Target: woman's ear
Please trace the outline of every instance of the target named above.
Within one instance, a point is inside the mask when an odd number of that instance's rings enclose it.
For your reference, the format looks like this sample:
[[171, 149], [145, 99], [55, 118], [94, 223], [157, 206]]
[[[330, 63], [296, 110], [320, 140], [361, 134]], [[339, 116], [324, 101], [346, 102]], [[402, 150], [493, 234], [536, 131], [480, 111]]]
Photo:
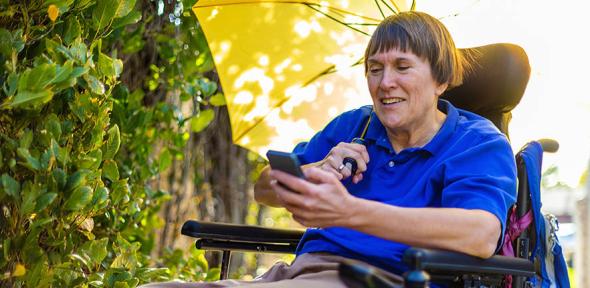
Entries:
[[436, 88], [435, 87], [435, 92], [437, 97], [443, 94], [447, 89], [449, 85], [447, 84], [449, 83], [444, 83], [442, 84], [438, 84]]

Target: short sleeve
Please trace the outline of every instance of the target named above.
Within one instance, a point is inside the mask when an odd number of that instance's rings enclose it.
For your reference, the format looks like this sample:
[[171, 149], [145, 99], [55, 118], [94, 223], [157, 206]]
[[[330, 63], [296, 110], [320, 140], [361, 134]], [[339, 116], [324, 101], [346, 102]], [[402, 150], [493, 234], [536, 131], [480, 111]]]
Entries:
[[517, 187], [516, 165], [511, 147], [507, 140], [501, 135], [488, 136], [487, 138], [479, 138], [472, 147], [448, 159], [444, 164], [445, 168], [444, 187], [442, 192], [441, 203], [443, 207], [448, 207], [468, 209], [478, 209], [490, 212], [497, 217], [502, 226], [502, 238], [504, 232], [509, 208], [515, 203]]

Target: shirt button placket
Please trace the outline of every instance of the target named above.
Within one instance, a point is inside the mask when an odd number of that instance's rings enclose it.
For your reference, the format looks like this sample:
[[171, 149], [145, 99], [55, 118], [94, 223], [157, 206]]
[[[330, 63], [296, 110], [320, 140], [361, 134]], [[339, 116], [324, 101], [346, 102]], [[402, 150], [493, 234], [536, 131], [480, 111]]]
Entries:
[[395, 162], [392, 160], [391, 159], [388, 163], [388, 166], [391, 168], [395, 166]]

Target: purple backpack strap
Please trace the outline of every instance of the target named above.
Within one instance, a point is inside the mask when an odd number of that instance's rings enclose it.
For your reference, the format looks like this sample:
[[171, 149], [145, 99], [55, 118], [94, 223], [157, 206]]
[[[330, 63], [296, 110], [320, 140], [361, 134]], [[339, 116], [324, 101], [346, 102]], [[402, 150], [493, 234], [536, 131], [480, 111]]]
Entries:
[[514, 249], [512, 243], [522, 232], [526, 230], [532, 222], [533, 218], [532, 210], [530, 210], [524, 215], [520, 218], [517, 217], [514, 209], [512, 209], [510, 213], [509, 221], [509, 225], [507, 228], [500, 255], [515, 257]]

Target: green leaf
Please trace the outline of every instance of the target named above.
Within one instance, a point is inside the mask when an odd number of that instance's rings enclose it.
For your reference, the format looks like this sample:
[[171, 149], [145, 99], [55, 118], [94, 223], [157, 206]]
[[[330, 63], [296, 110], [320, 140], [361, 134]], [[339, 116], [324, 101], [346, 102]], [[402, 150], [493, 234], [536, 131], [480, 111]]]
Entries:
[[15, 50], [17, 54], [21, 52], [24, 49], [25, 43], [23, 36], [23, 32], [22, 28], [16, 29], [18, 30], [13, 31], [13, 39], [12, 46]]
[[[56, 114], [51, 113], [47, 116], [45, 124], [45, 128], [50, 135], [53, 139], [60, 139], [62, 133], [61, 124]], [[54, 153], [57, 157], [57, 151], [54, 151]]]
[[53, 91], [49, 90], [45, 90], [36, 92], [26, 91], [19, 90], [16, 96], [13, 101], [5, 106], [13, 108], [22, 108], [37, 107], [50, 101], [53, 97]]
[[36, 205], [36, 200], [40, 195], [45, 194], [47, 188], [38, 183], [34, 184], [28, 181], [23, 185], [22, 194], [22, 200], [20, 210], [20, 215], [23, 216], [29, 215], [34, 212]]
[[17, 153], [25, 162], [22, 163], [24, 166], [34, 171], [37, 171], [41, 169], [41, 166], [39, 160], [31, 155], [28, 149], [24, 148], [17, 148]]
[[86, 178], [90, 171], [85, 169], [83, 169], [77, 171], [68, 177], [67, 183], [66, 183], [65, 187], [65, 191], [68, 192], [72, 191], [76, 189], [81, 186], [86, 184]]
[[28, 129], [27, 128], [21, 136], [21, 138], [19, 141], [19, 147], [27, 149], [31, 147], [30, 146], [33, 140], [33, 132], [30, 130]]
[[81, 209], [85, 207], [92, 199], [93, 195], [93, 191], [91, 187], [87, 186], [81, 186], [74, 190], [72, 194], [64, 204], [64, 209], [72, 211], [76, 211]]
[[57, 183], [58, 189], [64, 189], [65, 185], [66, 187], [67, 180], [67, 176], [63, 170], [59, 168], [57, 168], [52, 171], [52, 176], [56, 183]]
[[102, 209], [104, 205], [108, 199], [109, 195], [109, 191], [108, 188], [104, 187], [98, 187], [95, 191], [91, 204], [94, 208], [95, 209]]
[[38, 213], [44, 209], [48, 206], [54, 201], [57, 196], [57, 193], [53, 192], [49, 192], [51, 193], [47, 193], [43, 194], [36, 199], [36, 204], [34, 209], [35, 213]]
[[207, 271], [207, 274], [205, 278], [205, 282], [215, 281], [215, 280], [219, 279], [220, 273], [220, 268], [211, 268], [211, 269]]
[[91, 106], [91, 104], [90, 100], [91, 96], [90, 93], [86, 93], [78, 94], [76, 92], [77, 96], [73, 101], [68, 102], [68, 104], [73, 113], [77, 116], [79, 120], [83, 123], [86, 121], [87, 115], [89, 112], [87, 108], [87, 107]]
[[112, 182], [119, 180], [119, 172], [117, 164], [115, 161], [108, 159], [110, 160], [105, 160], [102, 165], [102, 176], [107, 179], [108, 179]]
[[4, 55], [7, 58], [11, 57], [12, 53], [12, 45], [11, 45], [13, 40], [12, 38], [12, 34], [7, 30], [3, 28], [0, 28], [0, 54]]
[[115, 287], [115, 285], [124, 281], [131, 279], [132, 277], [131, 273], [128, 272], [123, 269], [117, 268], [111, 268], [106, 271], [104, 278], [105, 287]]
[[[117, 255], [115, 259], [113, 261], [110, 267], [113, 268], [123, 268], [130, 269], [134, 268], [137, 264], [134, 262], [135, 258], [131, 256], [135, 256], [135, 252], [129, 252], [125, 253], [124, 251], [124, 253]], [[132, 254], [134, 255], [129, 255]]]
[[66, 21], [65, 28], [64, 37], [63, 35], [64, 43], [68, 45], [72, 43], [74, 40], [80, 36], [82, 31], [81, 28], [80, 24], [76, 17], [68, 17]]
[[218, 88], [216, 83], [214, 82], [209, 81], [205, 81], [201, 79], [199, 79], [199, 85], [204, 97], [208, 97], [212, 95], [217, 89]]
[[104, 84], [100, 81], [94, 76], [89, 74], [86, 74], [82, 76], [86, 81], [91, 92], [96, 93], [94, 94], [102, 95], [105, 93], [105, 89]]
[[226, 103], [224, 95], [220, 93], [216, 93], [216, 94], [212, 96], [209, 100], [209, 103], [214, 106], [222, 106], [226, 105]]
[[135, 6], [136, 0], [119, 0], [118, 2], [118, 6], [116, 12], [115, 17], [119, 18], [125, 16], [131, 12]]
[[56, 77], [53, 82], [55, 87], [53, 87], [56, 92], [62, 90], [66, 88], [73, 87], [76, 83], [76, 79], [77, 77], [73, 75], [74, 70], [73, 65], [73, 60], [67, 60], [63, 66], [57, 66]]
[[73, 61], [71, 60], [67, 60], [64, 64], [63, 66], [57, 66], [56, 69], [56, 74], [55, 78], [50, 82], [52, 83], [59, 83], [65, 81], [69, 79], [71, 74], [73, 71]]
[[84, 43], [80, 42], [75, 42], [70, 48], [70, 54], [81, 64], [82, 64], [86, 63], [87, 57], [88, 48], [87, 47]]
[[7, 77], [8, 90], [5, 89], [6, 95], [7, 96], [9, 97], [14, 95], [17, 89], [18, 84], [19, 74], [13, 73], [12, 73]]
[[47, 63], [37, 66], [32, 69], [28, 69], [22, 73], [18, 84], [18, 88], [19, 92], [26, 91], [39, 91], [45, 89], [47, 85], [51, 84], [53, 80], [56, 76], [56, 64], [50, 63], [52, 64]]
[[89, 268], [90, 267], [88, 263], [88, 259], [80, 255], [74, 253], [69, 255], [68, 255], [71, 260], [77, 261], [84, 265], [85, 268]]
[[87, 67], [75, 67], [72, 72], [70, 76], [73, 78], [76, 78], [81, 76], [87, 73], [88, 73], [89, 68]]
[[204, 253], [199, 253], [201, 254], [198, 254], [195, 260], [197, 265], [201, 268], [202, 271], [208, 271], [209, 269], [208, 262], [206, 258], [205, 257]]
[[99, 54], [98, 65], [98, 70], [103, 76], [112, 77], [118, 77], [122, 71], [123, 65], [121, 60], [117, 59], [113, 59], [102, 53]]
[[169, 274], [169, 269], [167, 268], [138, 268], [135, 275], [141, 280], [144, 282], [149, 282], [160, 277], [165, 277]]
[[108, 238], [103, 238], [99, 240], [86, 241], [82, 247], [83, 253], [87, 255], [92, 265], [96, 266], [100, 264], [104, 259], [107, 255]]
[[113, 182], [111, 188], [112, 188], [111, 197], [111, 203], [115, 205], [124, 204], [128, 202], [129, 200], [130, 189], [128, 183], [128, 179], [125, 178], [117, 181]]
[[164, 148], [159, 157], [159, 171], [162, 172], [164, 171], [171, 165], [172, 161], [172, 156], [169, 150], [169, 149]]
[[52, 150], [49, 147], [41, 156], [40, 161], [41, 169], [47, 171], [52, 170], [50, 169], [55, 163], [55, 155], [54, 155]]
[[128, 25], [137, 23], [142, 17], [142, 15], [140, 11], [136, 11], [134, 10], [125, 16], [121, 18], [118, 18], [114, 20], [112, 25], [112, 29], [115, 29], [126, 26]]
[[100, 150], [94, 150], [85, 155], [80, 156], [79, 160], [77, 163], [78, 168], [84, 169], [95, 170], [99, 167], [102, 161], [102, 151]]
[[69, 153], [67, 149], [66, 148], [62, 148], [57, 144], [56, 140], [52, 138], [51, 141], [51, 148], [58, 161], [64, 166], [69, 162]]
[[115, 16], [119, 7], [119, 1], [115, 0], [98, 0], [93, 12], [92, 18], [95, 30], [100, 30], [107, 26], [111, 22]]
[[197, 133], [205, 129], [215, 117], [214, 111], [210, 109], [206, 110], [204, 110], [200, 112], [197, 116], [192, 118], [191, 121], [191, 130]]
[[18, 199], [20, 197], [20, 193], [21, 187], [19, 182], [18, 182], [10, 176], [5, 173], [0, 177], [0, 181], [4, 189], [5, 193], [14, 198], [14, 199]]
[[103, 159], [111, 159], [115, 156], [119, 149], [120, 145], [120, 133], [119, 128], [117, 124], [116, 123], [113, 127], [108, 130], [107, 135], [108, 133], [108, 138], [106, 143], [103, 147]]

